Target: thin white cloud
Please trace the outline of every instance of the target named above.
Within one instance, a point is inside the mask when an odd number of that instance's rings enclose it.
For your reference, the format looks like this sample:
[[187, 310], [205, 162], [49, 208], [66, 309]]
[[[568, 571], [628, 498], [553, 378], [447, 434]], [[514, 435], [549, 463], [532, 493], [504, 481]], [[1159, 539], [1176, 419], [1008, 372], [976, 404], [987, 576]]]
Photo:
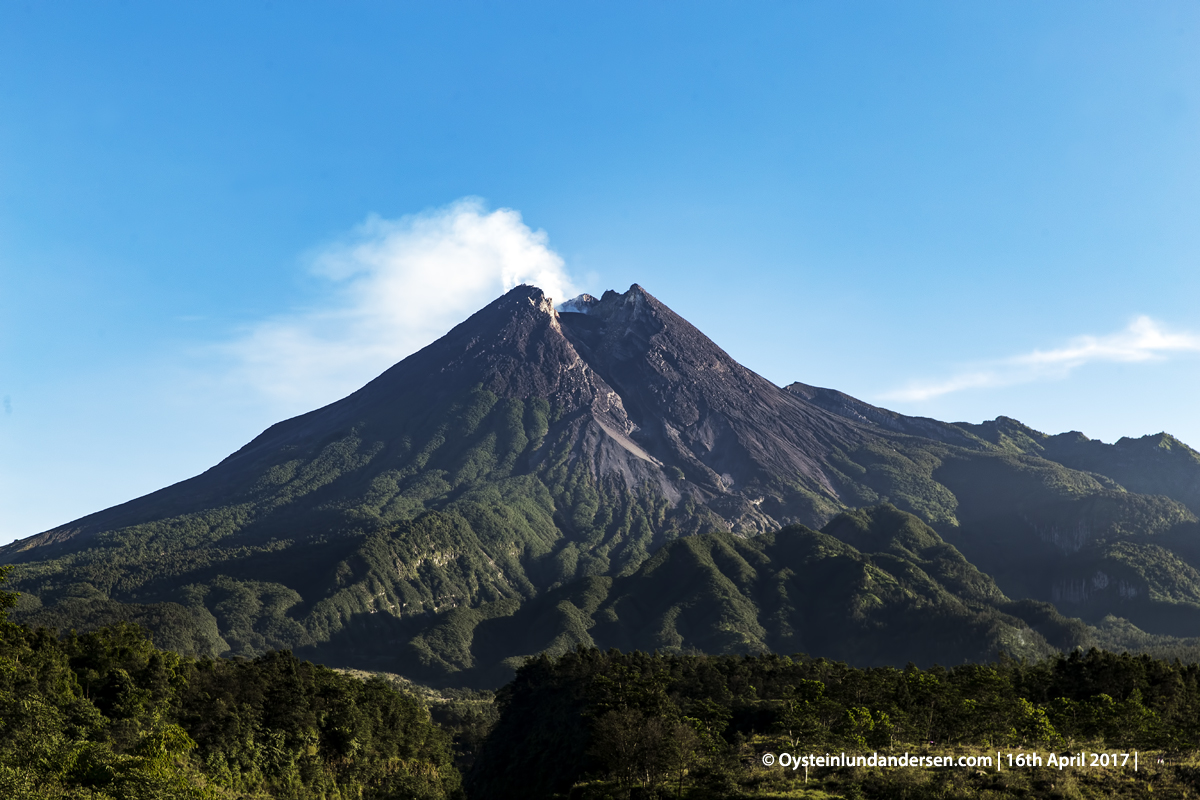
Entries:
[[1113, 362], [1130, 363], [1163, 360], [1175, 354], [1200, 352], [1200, 335], [1187, 332], [1171, 332], [1149, 317], [1139, 316], [1124, 330], [1103, 336], [1079, 336], [1060, 348], [1032, 352], [969, 368], [944, 380], [914, 382], [905, 387], [886, 393], [882, 399], [909, 402], [924, 401], [955, 392], [971, 389], [1003, 387], [1042, 380], [1063, 378], [1079, 367], [1096, 362]]
[[230, 379], [250, 386], [291, 411], [309, 408], [345, 395], [399, 360], [427, 344], [506, 291], [524, 282], [538, 286], [558, 303], [578, 294], [560, 256], [549, 248], [546, 232], [531, 230], [514, 209], [487, 210], [481, 200], [467, 197], [446, 207], [392, 220], [371, 216], [343, 240], [317, 250], [310, 259], [313, 273], [329, 281], [330, 293], [326, 304], [254, 324], [235, 340], [220, 349], [234, 361]]

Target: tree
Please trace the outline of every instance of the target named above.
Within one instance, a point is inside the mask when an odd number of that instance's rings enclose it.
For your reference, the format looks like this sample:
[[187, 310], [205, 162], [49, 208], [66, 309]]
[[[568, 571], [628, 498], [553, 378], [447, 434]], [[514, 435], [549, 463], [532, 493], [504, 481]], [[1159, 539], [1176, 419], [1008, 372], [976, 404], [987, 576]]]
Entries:
[[1035, 705], [1025, 698], [1017, 698], [1014, 732], [1018, 741], [1024, 744], [1045, 744], [1053, 747], [1060, 746], [1063, 742], [1062, 738], [1052, 724], [1044, 708]]
[[[8, 609], [15, 607], [19, 598], [19, 593], [6, 591], [0, 588], [0, 624], [6, 623]], [[0, 567], [0, 583], [4, 583], [7, 579], [8, 574], [12, 568], [11, 566]]]
[[825, 685], [819, 681], [801, 679], [786, 690], [785, 699], [777, 724], [778, 729], [787, 737], [790, 746], [794, 751], [802, 744], [814, 743], [825, 730], [821, 720], [823, 707], [829, 704], [824, 699]]

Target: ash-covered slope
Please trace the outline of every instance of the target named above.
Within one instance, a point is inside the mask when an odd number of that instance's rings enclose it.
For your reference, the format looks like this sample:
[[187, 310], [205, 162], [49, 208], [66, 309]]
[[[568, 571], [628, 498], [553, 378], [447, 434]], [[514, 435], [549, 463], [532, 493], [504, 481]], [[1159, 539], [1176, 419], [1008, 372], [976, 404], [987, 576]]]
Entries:
[[561, 314], [563, 330], [582, 357], [617, 392], [635, 428], [631, 432], [635, 441], [662, 464], [679, 470], [683, 477], [665, 488], [710, 504], [737, 530], [769, 530], [789, 522], [820, 524], [839, 494], [825, 466], [834, 450], [857, 446], [865, 438], [860, 426], [795, 397], [736, 362], [707, 337], [636, 284], [623, 295], [607, 291], [600, 300], [576, 304], [587, 312]]

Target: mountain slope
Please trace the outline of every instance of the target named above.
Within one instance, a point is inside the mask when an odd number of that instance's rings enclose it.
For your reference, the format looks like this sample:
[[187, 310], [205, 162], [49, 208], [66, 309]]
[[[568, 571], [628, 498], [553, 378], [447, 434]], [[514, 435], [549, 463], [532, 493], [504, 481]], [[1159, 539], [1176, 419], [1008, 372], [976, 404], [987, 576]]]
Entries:
[[[747, 539], [723, 533], [693, 536], [664, 546], [629, 576], [581, 580], [522, 604], [509, 601], [453, 610], [419, 629], [374, 636], [370, 632], [390, 622], [365, 616], [356, 621], [357, 633], [338, 637], [304, 654], [338, 665], [352, 652], [375, 669], [400, 672], [428, 682], [487, 686], [503, 684], [526, 656], [545, 651], [558, 655], [579, 646], [665, 652], [750, 653], [754, 652], [815, 653], [861, 665], [956, 663], [992, 659], [1001, 651], [1035, 659], [1061, 648], [1092, 644], [1100, 634], [1034, 604], [1013, 604], [995, 585], [919, 519], [886, 505], [836, 517], [821, 533], [798, 525]], [[363, 646], [373, 638], [377, 645], [369, 653]]]
[[[795, 384], [782, 390], [744, 367], [637, 284], [625, 293], [578, 299], [559, 312], [536, 287], [518, 287], [345, 399], [274, 426], [203, 475], [0, 549], [0, 562], [18, 565], [11, 578], [25, 596], [19, 615], [61, 626], [87, 626], [118, 617], [147, 620], [181, 649], [253, 655], [278, 646], [326, 652], [331, 641], [365, 660], [379, 643], [408, 643], [440, 617], [505, 616], [554, 592], [582, 592], [638, 574], [665, 545], [695, 534], [761, 535], [793, 524], [819, 528], [843, 512], [886, 503], [922, 519], [1011, 598], [1049, 601], [1096, 622], [1113, 613], [1156, 633], [1200, 634], [1200, 530], [1194, 510], [1199, 459], [1181, 443], [1099, 445], [1068, 435], [1052, 438], [1005, 418], [978, 425], [905, 417], [831, 390]], [[757, 621], [744, 632], [746, 646], [783, 646], [782, 634]], [[430, 643], [427, 657], [449, 671], [468, 663]], [[964, 603], [970, 587], [929, 578]], [[724, 641], [695, 631], [689, 641]], [[730, 618], [757, 619], [747, 606]]]

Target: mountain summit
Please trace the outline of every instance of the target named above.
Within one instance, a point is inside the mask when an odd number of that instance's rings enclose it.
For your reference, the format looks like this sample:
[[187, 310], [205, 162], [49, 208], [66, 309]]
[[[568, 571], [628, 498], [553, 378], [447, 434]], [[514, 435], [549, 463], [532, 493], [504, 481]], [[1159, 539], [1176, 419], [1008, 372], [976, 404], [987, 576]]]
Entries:
[[19, 614], [46, 625], [80, 628], [128, 618], [153, 628], [161, 644], [182, 650], [249, 655], [287, 646], [330, 661], [408, 671], [438, 681], [457, 671], [508, 668], [521, 655], [578, 644], [740, 650], [810, 647], [876, 664], [940, 656], [910, 630], [933, 608], [957, 631], [954, 659], [1048, 652], [1050, 640], [1031, 630], [1058, 612], [1006, 605], [1017, 599], [1055, 603], [1068, 614], [1098, 621], [1114, 613], [1160, 635], [1200, 635], [1200, 455], [1168, 435], [1104, 445], [1075, 433], [1049, 437], [1006, 417], [976, 425], [906, 417], [831, 390], [795, 383], [781, 389], [743, 366], [636, 283], [627, 290], [555, 303], [535, 286], [518, 286], [346, 398], [276, 425], [200, 476], [1, 548], [0, 562], [17, 565], [11, 579], [25, 595]]
[[[522, 451], [504, 472], [537, 472], [565, 452], [569, 465], [584, 464], [597, 485], [613, 485], [632, 492], [648, 484], [674, 505], [685, 498], [713, 510], [708, 526], [748, 532], [777, 528], [790, 522], [821, 524], [829, 517], [838, 493], [822, 465], [832, 450], [863, 440], [856, 424], [784, 391], [736, 362], [703, 334], [635, 283], [624, 295], [608, 290], [599, 301], [586, 295], [564, 304], [587, 312], [556, 311], [551, 299], [534, 286], [518, 286], [341, 401], [275, 425], [203, 475], [22, 541], [0, 552], [13, 554], [50, 543], [71, 549], [97, 533], [224, 505], [234, 498], [256, 503], [285, 489], [290, 501], [271, 505], [292, 507], [300, 465], [337, 458], [328, 444], [340, 442], [338, 452], [354, 461], [339, 464], [337, 481], [351, 491], [389, 470], [411, 467], [414, 455], [413, 433], [441, 412], [468, 404], [484, 394], [497, 400], [543, 401], [550, 416], [539, 447]], [[323, 534], [328, 529], [315, 526], [304, 533]], [[355, 441], [353, 457], [344, 449]]]
[[[764, 530], [794, 521], [812, 524], [825, 521], [813, 496], [835, 499], [838, 493], [822, 464], [833, 450], [863, 440], [854, 424], [803, 401], [743, 367], [690, 324], [636, 284], [623, 295], [610, 291], [588, 306], [587, 314], [560, 314], [563, 331], [587, 364], [613, 388], [633, 426], [627, 434], [658, 463], [682, 472], [683, 479], [659, 479], [665, 494], [675, 502], [682, 495], [719, 509], [734, 530]], [[604, 474], [604, 466], [597, 463], [596, 474]]]

